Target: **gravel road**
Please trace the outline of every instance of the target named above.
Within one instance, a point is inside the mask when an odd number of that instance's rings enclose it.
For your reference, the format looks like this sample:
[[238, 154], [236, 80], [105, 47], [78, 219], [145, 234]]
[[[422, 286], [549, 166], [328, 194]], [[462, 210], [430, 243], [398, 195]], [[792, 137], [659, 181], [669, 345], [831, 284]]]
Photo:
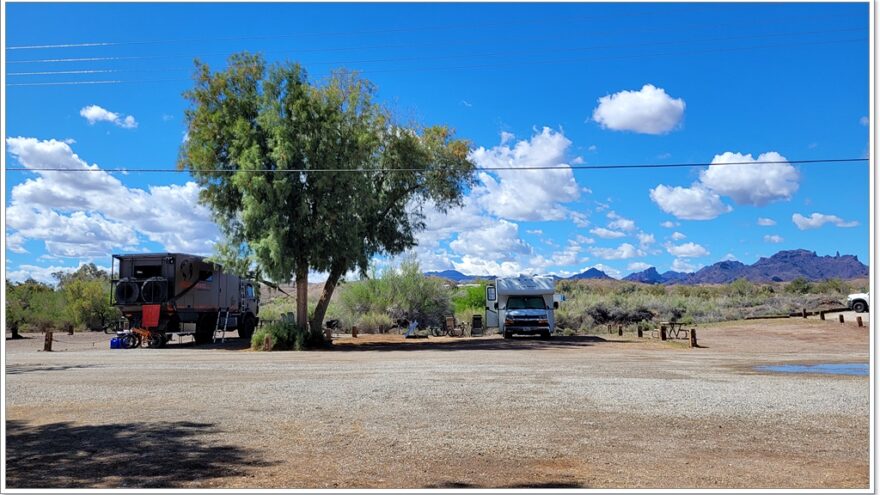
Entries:
[[295, 487], [564, 487], [659, 488], [663, 487], [864, 488], [868, 486], [869, 377], [775, 374], [754, 371], [756, 365], [787, 363], [868, 362], [868, 329], [813, 320], [791, 319], [726, 323], [698, 329], [699, 349], [632, 336], [556, 337], [549, 341], [490, 337], [475, 339], [434, 338], [405, 341], [398, 336], [368, 336], [339, 339], [329, 351], [256, 353], [234, 342], [213, 346], [172, 345], [165, 349], [108, 350], [105, 335], [59, 336], [53, 353], [40, 352], [42, 338], [6, 342], [7, 483], [9, 487], [251, 487], [272, 488]]

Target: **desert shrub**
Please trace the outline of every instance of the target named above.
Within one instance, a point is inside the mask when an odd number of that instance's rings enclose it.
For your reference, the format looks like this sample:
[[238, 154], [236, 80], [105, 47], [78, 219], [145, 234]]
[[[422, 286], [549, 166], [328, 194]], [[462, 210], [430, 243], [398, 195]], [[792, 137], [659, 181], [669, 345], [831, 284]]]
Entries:
[[751, 282], [744, 278], [740, 278], [727, 285], [728, 292], [733, 295], [738, 296], [751, 296], [757, 292], [756, 286]]
[[810, 292], [817, 294], [849, 294], [854, 292], [850, 284], [837, 278], [831, 278], [816, 283], [812, 285]]
[[251, 340], [251, 347], [255, 350], [262, 350], [267, 335], [271, 340], [271, 350], [303, 350], [324, 347], [328, 345], [323, 332], [312, 332], [310, 327], [301, 328], [288, 318], [267, 324], [255, 331]]
[[388, 315], [383, 313], [370, 312], [363, 315], [357, 320], [356, 325], [359, 332], [368, 333], [383, 333], [393, 326], [395, 324]]
[[806, 279], [802, 277], [798, 277], [793, 280], [786, 285], [785, 290], [787, 293], [796, 294], [808, 294], [811, 290], [811, 283]]

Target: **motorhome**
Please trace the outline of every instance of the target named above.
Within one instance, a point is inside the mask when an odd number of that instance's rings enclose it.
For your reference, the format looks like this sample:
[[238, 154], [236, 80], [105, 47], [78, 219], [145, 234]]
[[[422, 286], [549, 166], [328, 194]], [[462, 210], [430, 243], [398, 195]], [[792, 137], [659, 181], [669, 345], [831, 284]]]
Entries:
[[486, 327], [497, 328], [504, 338], [509, 338], [516, 334], [539, 335], [544, 338], [549, 338], [555, 330], [555, 319], [554, 310], [558, 309], [559, 303], [563, 298], [555, 294], [555, 279], [549, 276], [531, 276], [521, 275], [517, 277], [500, 277], [486, 287]]

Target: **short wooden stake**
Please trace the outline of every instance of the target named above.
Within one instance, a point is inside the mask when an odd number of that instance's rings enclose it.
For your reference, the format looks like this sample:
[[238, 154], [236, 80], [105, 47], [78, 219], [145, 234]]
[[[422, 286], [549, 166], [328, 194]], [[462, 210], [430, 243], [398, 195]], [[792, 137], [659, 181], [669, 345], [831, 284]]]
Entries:
[[641, 327], [637, 327], [637, 335], [640, 339], [641, 338], [643, 337], [643, 331]]
[[622, 325], [618, 325], [618, 334], [619, 336], [623, 336], [623, 327]]
[[839, 317], [839, 323], [844, 323], [844, 315], [840, 314]]
[[825, 318], [825, 313], [824, 311], [820, 311], [819, 317], [820, 315], [820, 320], [824, 320], [823, 321], [827, 318]]
[[44, 351], [49, 352], [53, 351], [52, 350], [53, 332], [49, 331], [45, 332]]
[[351, 330], [351, 334], [353, 338], [357, 338], [358, 332], [358, 330], [356, 326], [352, 326]]
[[804, 307], [802, 310], [802, 316], [803, 318], [807, 318], [807, 311]]
[[863, 321], [861, 316], [857, 316], [859, 317], [856, 317], [857, 326], [859, 327], [863, 327]]
[[67, 334], [72, 336], [73, 334], [74, 336], [74, 328], [73, 324], [67, 324]]
[[688, 345], [692, 348], [694, 348], [698, 347], [697, 342], [696, 332], [695, 329], [691, 329], [689, 333], [689, 337], [690, 345]]
[[664, 341], [667, 340], [666, 327], [665, 325], [661, 325], [659, 333], [660, 335], [660, 340]]
[[264, 337], [262, 348], [263, 351], [271, 351], [272, 349], [272, 340], [271, 336], [267, 334]]

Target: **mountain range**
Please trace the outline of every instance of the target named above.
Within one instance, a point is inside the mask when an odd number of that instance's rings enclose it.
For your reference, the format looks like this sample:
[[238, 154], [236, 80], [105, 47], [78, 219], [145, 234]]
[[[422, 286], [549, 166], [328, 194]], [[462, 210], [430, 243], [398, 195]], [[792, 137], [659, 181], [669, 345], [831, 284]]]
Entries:
[[[671, 271], [660, 273], [653, 267], [626, 276], [622, 280], [651, 284], [715, 284], [726, 283], [742, 278], [759, 283], [789, 281], [801, 277], [811, 280], [822, 280], [830, 278], [851, 279], [869, 276], [868, 266], [860, 262], [855, 255], [818, 256], [814, 251], [800, 249], [781, 251], [767, 258], [763, 257], [751, 265], [731, 260], [721, 261], [691, 273]], [[445, 278], [460, 283], [473, 281], [477, 279], [490, 279], [495, 277], [490, 275], [478, 276], [465, 275], [455, 270], [447, 270], [438, 272], [426, 272], [425, 275]], [[567, 278], [570, 280], [593, 279], [613, 279], [601, 270], [592, 268]]]

